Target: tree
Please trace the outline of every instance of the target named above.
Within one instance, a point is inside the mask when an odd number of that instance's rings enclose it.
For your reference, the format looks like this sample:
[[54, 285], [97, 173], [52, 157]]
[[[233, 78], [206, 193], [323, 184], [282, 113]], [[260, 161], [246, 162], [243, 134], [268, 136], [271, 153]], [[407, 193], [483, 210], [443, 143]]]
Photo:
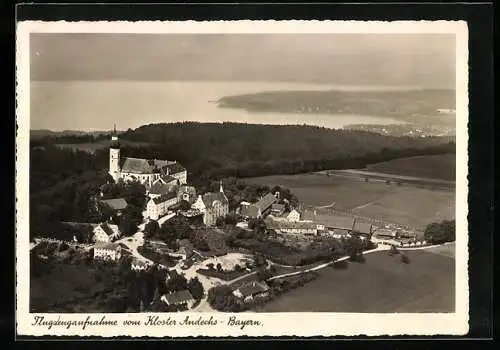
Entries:
[[196, 276], [195, 278], [190, 279], [187, 286], [191, 294], [195, 300], [199, 300], [203, 297], [204, 291], [203, 285], [201, 283]]
[[238, 302], [236, 298], [233, 294], [232, 290], [229, 286], [225, 285], [220, 285], [210, 289], [207, 294], [207, 300], [212, 307], [217, 310], [222, 311], [238, 311]]
[[208, 269], [213, 270], [214, 268], [214, 264], [213, 263], [209, 263], [206, 265]]
[[258, 233], [264, 233], [266, 229], [266, 225], [263, 219], [261, 218], [253, 218], [249, 220], [248, 224], [248, 228]]
[[160, 228], [158, 222], [154, 220], [150, 220], [145, 226], [144, 230], [145, 236], [145, 238], [149, 238], [156, 237], [159, 232]]
[[222, 266], [220, 263], [217, 263], [216, 268], [218, 272], [222, 272], [223, 271]]
[[399, 252], [395, 245], [391, 245], [391, 247], [389, 251], [389, 255], [393, 256], [394, 255], [399, 254]]
[[225, 217], [218, 217], [216, 220], [216, 225], [217, 227], [221, 227], [223, 226], [225, 221], [224, 218]]
[[166, 283], [166, 291], [169, 292], [173, 292], [187, 289], [187, 282], [186, 278], [182, 275], [177, 273], [172, 273], [170, 277]]
[[434, 244], [440, 244], [446, 242], [450, 242], [455, 240], [455, 220], [447, 221], [449, 220], [445, 220], [440, 223], [432, 223], [427, 226], [424, 232], [424, 236], [427, 241]]
[[228, 213], [224, 219], [226, 225], [236, 225], [239, 219], [237, 215], [233, 213]]
[[190, 209], [191, 208], [191, 204], [187, 201], [185, 200], [181, 200], [179, 203], [179, 210], [184, 211], [186, 211]]
[[120, 217], [120, 221], [119, 228], [121, 232], [124, 236], [129, 236], [135, 234], [138, 230], [138, 228], [136, 222], [133, 218], [130, 217], [130, 215], [125, 214]]

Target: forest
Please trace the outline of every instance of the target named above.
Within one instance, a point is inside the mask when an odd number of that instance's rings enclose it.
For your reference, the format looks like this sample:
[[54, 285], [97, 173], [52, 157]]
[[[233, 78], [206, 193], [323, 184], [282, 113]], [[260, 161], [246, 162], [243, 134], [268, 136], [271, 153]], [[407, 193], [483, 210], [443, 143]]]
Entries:
[[[450, 153], [455, 153], [455, 144], [452, 138], [436, 137], [421, 138], [395, 137], [360, 131], [333, 130], [317, 127], [303, 126], [252, 125], [229, 123], [200, 123], [187, 122], [181, 123], [147, 125], [121, 133], [120, 138], [129, 142], [148, 143], [150, 146], [122, 146], [121, 157], [133, 157], [177, 160], [188, 169], [188, 181], [202, 192], [214, 188], [214, 180], [232, 178], [228, 183], [228, 190], [238, 187], [240, 192], [245, 183], [236, 183], [236, 178], [240, 178], [280, 174], [295, 174], [329, 169], [362, 168], [369, 164], [410, 156]], [[112, 181], [107, 173], [109, 158], [108, 148], [104, 147], [92, 154], [80, 150], [57, 148], [58, 138], [53, 136], [31, 140], [30, 163], [30, 216], [32, 229], [43, 228], [45, 222], [64, 221], [97, 222], [101, 219], [98, 213], [91, 213], [90, 200], [100, 194], [102, 186]], [[87, 137], [79, 135], [63, 135], [64, 143], [88, 142]], [[135, 217], [134, 213], [143, 207], [142, 203], [134, 203], [128, 216]], [[132, 195], [123, 189], [123, 196], [133, 199], [137, 190], [132, 189]]]

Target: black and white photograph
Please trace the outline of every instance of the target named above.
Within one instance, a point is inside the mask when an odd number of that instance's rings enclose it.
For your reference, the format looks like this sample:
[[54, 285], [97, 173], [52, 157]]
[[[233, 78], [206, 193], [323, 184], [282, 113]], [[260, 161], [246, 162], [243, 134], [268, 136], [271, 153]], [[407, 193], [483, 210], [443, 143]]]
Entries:
[[[103, 23], [54, 23], [49, 27], [38, 21], [27, 29], [19, 45], [18, 68], [23, 74], [18, 89], [18, 148], [26, 150], [18, 160], [18, 220], [17, 224], [18, 306], [31, 332], [82, 332], [80, 320], [66, 326], [61, 316], [85, 315], [84, 333], [105, 332], [113, 317], [130, 317], [125, 325], [163, 324], [153, 332], [161, 332], [168, 326], [193, 326], [178, 333], [203, 332], [201, 325], [226, 328], [228, 334], [297, 334], [317, 326], [318, 334], [333, 331], [320, 317], [353, 317], [342, 327], [364, 335], [373, 331], [358, 329], [370, 321], [375, 333], [397, 332], [376, 324], [376, 315], [398, 328], [397, 316], [409, 327], [453, 327], [447, 320], [458, 320], [453, 332], [467, 330], [467, 66], [467, 28], [462, 22], [391, 24], [365, 22], [307, 28], [307, 22], [288, 27], [273, 23], [248, 25], [196, 23], [168, 27]], [[128, 328], [117, 327], [109, 332], [129, 332]], [[418, 321], [419, 315], [437, 318]]]

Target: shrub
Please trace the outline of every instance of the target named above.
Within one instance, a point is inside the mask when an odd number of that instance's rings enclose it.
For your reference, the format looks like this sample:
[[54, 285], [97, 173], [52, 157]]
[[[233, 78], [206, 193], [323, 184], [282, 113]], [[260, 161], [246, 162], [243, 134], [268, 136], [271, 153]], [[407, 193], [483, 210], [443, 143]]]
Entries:
[[346, 269], [348, 268], [348, 264], [347, 260], [341, 260], [343, 261], [338, 261], [333, 264], [333, 268], [338, 269]]
[[405, 264], [409, 264], [410, 263], [410, 259], [405, 255], [401, 255], [401, 262]]

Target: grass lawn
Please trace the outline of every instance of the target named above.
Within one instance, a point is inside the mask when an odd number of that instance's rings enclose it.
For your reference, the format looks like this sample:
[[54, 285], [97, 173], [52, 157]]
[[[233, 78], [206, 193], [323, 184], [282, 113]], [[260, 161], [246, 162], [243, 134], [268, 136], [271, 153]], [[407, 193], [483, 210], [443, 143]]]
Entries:
[[101, 312], [110, 311], [111, 304], [106, 305], [106, 300], [110, 300], [112, 294], [121, 293], [125, 293], [126, 291], [119, 280], [111, 280], [107, 278], [101, 278], [97, 277], [95, 272], [97, 268], [93, 265], [77, 264], [54, 264], [53, 270], [49, 273], [37, 278], [32, 277], [30, 280], [30, 306], [31, 312]]
[[394, 184], [386, 184], [382, 182], [366, 182], [362, 180], [310, 173], [295, 175], [280, 175], [246, 179], [244, 180], [253, 183], [271, 185], [281, 185], [290, 189], [305, 205], [324, 206], [334, 203], [334, 209], [353, 211], [358, 215], [370, 217], [389, 222], [421, 228], [432, 222], [455, 218], [455, 193], [448, 191], [433, 190], [408, 186], [398, 186]]
[[454, 312], [455, 304], [455, 260], [451, 258], [421, 250], [404, 252], [411, 259], [409, 264], [401, 263], [399, 255], [392, 257], [386, 252], [380, 252], [367, 255], [365, 263], [350, 263], [347, 269], [335, 269], [330, 267], [317, 271], [321, 277], [299, 288], [291, 291], [255, 310], [261, 312], [355, 312], [378, 313], [407, 312]]
[[369, 165], [367, 166], [367, 170], [374, 172], [378, 172], [383, 173], [417, 177], [432, 178], [451, 181], [455, 181], [456, 158], [456, 154], [445, 154], [441, 155], [420, 156], [397, 159], [385, 162]]

